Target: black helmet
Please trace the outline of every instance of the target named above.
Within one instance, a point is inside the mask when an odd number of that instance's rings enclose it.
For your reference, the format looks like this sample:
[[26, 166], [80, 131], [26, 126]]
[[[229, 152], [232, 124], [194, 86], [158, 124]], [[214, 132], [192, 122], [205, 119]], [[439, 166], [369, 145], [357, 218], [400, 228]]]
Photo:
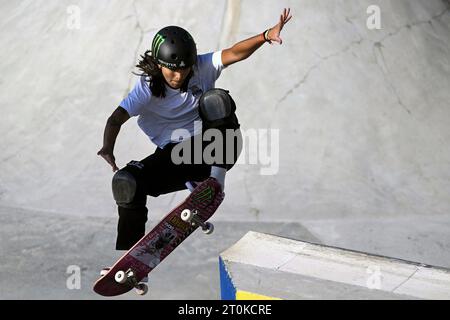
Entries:
[[197, 57], [197, 52], [196, 45], [192, 36], [187, 31], [180, 27], [174, 26], [169, 26], [160, 30], [155, 36], [152, 43], [152, 55], [161, 65], [170, 69], [181, 69], [191, 67], [196, 63]]

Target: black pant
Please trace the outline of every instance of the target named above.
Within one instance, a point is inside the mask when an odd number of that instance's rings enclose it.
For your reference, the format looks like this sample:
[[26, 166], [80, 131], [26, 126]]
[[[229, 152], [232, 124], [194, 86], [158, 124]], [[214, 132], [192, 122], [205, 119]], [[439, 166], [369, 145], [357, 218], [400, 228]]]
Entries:
[[[186, 181], [202, 181], [208, 178], [210, 175], [212, 165], [205, 163], [203, 157], [200, 157], [202, 163], [198, 164], [194, 164], [195, 156], [195, 148], [193, 143], [190, 143], [191, 147], [191, 162], [187, 164], [174, 164], [171, 157], [172, 151], [177, 144], [173, 143], [164, 147], [164, 149], [159, 148], [151, 155], [140, 161], [131, 161], [126, 167], [120, 170], [125, 170], [134, 176], [137, 184], [136, 193], [132, 202], [124, 206], [118, 206], [119, 219], [118, 226], [118, 233], [116, 245], [116, 250], [128, 250], [141, 238], [145, 235], [145, 224], [147, 221], [148, 210], [146, 206], [146, 200], [147, 196], [157, 197], [162, 194], [165, 194], [186, 189]], [[213, 164], [229, 170], [233, 167], [238, 158], [241, 151], [241, 144], [237, 143], [239, 138], [233, 140], [234, 151], [233, 164]], [[201, 153], [212, 142], [201, 142]], [[224, 148], [223, 153], [226, 160], [226, 149]], [[181, 143], [188, 143], [193, 141], [191, 140]]]

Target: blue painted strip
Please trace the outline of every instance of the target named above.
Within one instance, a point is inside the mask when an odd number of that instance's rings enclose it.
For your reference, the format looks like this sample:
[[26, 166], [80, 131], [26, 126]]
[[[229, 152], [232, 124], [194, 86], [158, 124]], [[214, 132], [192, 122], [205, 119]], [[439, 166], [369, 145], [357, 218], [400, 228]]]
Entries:
[[221, 299], [224, 300], [236, 300], [236, 289], [233, 284], [230, 276], [227, 271], [224, 263], [221, 257], [219, 255], [219, 267], [220, 277], [221, 295]]

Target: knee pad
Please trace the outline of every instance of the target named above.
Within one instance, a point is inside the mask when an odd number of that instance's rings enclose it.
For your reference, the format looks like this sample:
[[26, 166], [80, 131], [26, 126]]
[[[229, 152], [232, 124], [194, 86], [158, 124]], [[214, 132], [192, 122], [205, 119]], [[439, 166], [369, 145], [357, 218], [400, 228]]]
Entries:
[[132, 202], [135, 196], [137, 188], [137, 183], [135, 177], [130, 173], [124, 170], [119, 170], [113, 177], [112, 182], [112, 186], [113, 196], [117, 204], [120, 206], [126, 205]]
[[228, 91], [221, 89], [211, 89], [202, 95], [199, 102], [199, 113], [204, 125], [204, 129], [216, 128], [220, 129], [221, 128], [238, 129], [240, 126], [235, 113], [236, 109], [236, 105]]

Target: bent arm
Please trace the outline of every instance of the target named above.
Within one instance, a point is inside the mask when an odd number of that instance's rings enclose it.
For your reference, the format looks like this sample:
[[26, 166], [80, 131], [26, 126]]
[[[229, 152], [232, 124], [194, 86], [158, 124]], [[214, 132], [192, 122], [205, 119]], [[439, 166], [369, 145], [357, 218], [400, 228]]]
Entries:
[[117, 137], [121, 127], [130, 117], [127, 111], [123, 108], [119, 106], [108, 119], [104, 132], [103, 148], [108, 149], [112, 151], [114, 148]]

